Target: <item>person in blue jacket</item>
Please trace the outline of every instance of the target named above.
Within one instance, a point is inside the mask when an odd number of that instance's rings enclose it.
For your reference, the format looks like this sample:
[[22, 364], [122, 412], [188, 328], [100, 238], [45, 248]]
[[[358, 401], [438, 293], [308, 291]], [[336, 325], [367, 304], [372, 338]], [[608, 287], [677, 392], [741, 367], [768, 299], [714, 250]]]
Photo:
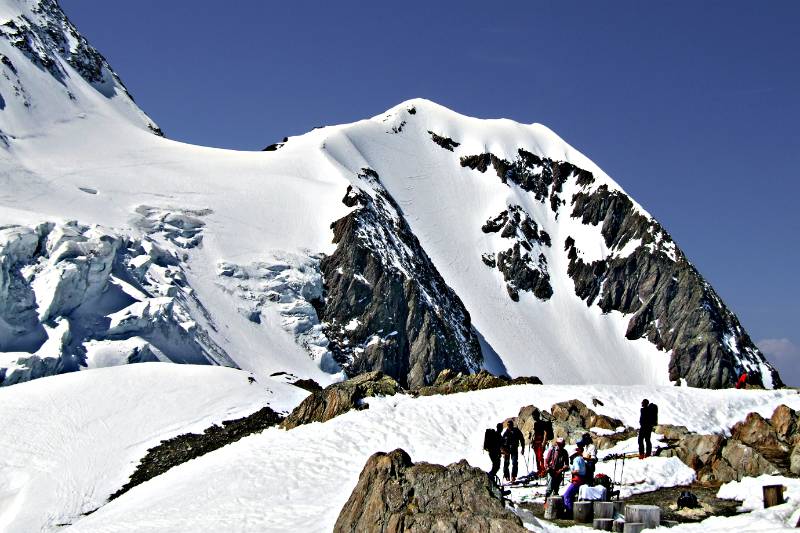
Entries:
[[583, 454], [584, 450], [580, 442], [577, 447], [576, 452], [573, 456], [571, 465], [572, 479], [570, 484], [563, 496], [563, 502], [566, 509], [571, 515], [573, 508], [573, 504], [580, 486], [586, 483], [586, 463]]

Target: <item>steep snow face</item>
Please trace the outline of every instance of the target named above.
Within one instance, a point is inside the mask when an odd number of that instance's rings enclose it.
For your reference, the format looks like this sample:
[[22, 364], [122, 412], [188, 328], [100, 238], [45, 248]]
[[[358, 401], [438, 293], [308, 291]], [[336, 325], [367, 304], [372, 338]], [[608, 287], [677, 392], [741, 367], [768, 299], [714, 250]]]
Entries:
[[[382, 367], [408, 383], [429, 382], [443, 365], [471, 371], [481, 364], [496, 373], [539, 375], [545, 382], [668, 383], [682, 378], [697, 386], [725, 387], [744, 369], [765, 385], [780, 385], [780, 379], [712, 289], [692, 267], [665, 231], [600, 169], [544, 126], [465, 117], [426, 100], [408, 101], [378, 116], [349, 125], [321, 128], [258, 154], [184, 145], [151, 134], [155, 127], [137, 107], [104, 59], [79, 34], [52, 0], [0, 1], [0, 128], [5, 136], [0, 155], [0, 380], [7, 384], [52, 373], [146, 360], [220, 364], [248, 369], [262, 376], [282, 370], [328, 383], [347, 372]], [[365, 207], [347, 199], [348, 188], [391, 207], [370, 227], [363, 226]], [[331, 225], [342, 220], [359, 220], [358, 238], [338, 242]], [[348, 259], [327, 273], [331, 256]], [[392, 308], [376, 305], [389, 295]]]
[[78, 120], [92, 120], [95, 115], [104, 115], [161, 133], [158, 128], [135, 104], [119, 78], [100, 53], [87, 42], [66, 17], [55, 0], [6, 0], [0, 4], [0, 112], [3, 116], [2, 135], [7, 147], [10, 140], [40, 134], [59, 122]]

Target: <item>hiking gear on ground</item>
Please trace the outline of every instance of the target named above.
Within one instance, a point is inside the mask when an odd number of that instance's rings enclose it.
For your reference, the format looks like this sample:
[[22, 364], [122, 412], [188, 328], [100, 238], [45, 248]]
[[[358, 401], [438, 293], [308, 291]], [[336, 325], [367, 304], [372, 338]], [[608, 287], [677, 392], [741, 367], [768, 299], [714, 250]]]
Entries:
[[677, 500], [678, 509], [687, 508], [693, 509], [700, 507], [700, 505], [696, 495], [689, 491], [682, 491]]

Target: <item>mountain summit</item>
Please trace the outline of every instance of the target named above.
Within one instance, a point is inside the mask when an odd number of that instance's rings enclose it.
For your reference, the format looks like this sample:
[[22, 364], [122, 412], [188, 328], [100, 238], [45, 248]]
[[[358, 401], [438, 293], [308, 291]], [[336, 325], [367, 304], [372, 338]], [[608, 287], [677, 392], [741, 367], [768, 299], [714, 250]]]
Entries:
[[107, 62], [77, 31], [53, 0], [0, 2], [0, 131], [0, 172], [5, 182], [0, 204], [0, 383], [7, 385], [51, 374], [144, 361], [165, 361], [238, 367], [263, 375], [285, 372], [327, 383], [348, 375], [380, 368], [408, 387], [430, 383], [443, 368], [536, 376], [549, 383], [686, 384], [714, 388], [730, 386], [743, 371], [768, 388], [782, 383], [740, 324], [660, 224], [593, 163], [542, 125], [470, 118], [423, 99], [407, 101], [378, 116], [351, 124], [321, 128], [254, 153], [191, 146], [168, 140], [135, 104]]

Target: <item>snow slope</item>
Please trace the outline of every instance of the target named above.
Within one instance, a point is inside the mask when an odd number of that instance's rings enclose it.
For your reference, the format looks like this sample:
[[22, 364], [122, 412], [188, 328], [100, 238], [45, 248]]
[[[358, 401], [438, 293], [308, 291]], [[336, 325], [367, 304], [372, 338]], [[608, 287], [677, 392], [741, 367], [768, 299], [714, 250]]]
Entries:
[[207, 366], [143, 363], [44, 378], [0, 390], [0, 418], [3, 424], [0, 443], [0, 531], [13, 532], [53, 531], [104, 504], [109, 496], [126, 482], [146, 450], [164, 439], [188, 432], [200, 432], [215, 423], [248, 415], [267, 405], [280, 412], [290, 410], [308, 394], [304, 390], [279, 382], [265, 379], [249, 385], [247, 373], [232, 369]]
[[[800, 408], [800, 398], [795, 391], [712, 391], [678, 387], [568, 386], [544, 386], [518, 386], [452, 395], [415, 398], [400, 396], [369, 400], [369, 410], [350, 412], [325, 423], [316, 423], [290, 430], [269, 429], [173, 469], [162, 476], [139, 486], [76, 523], [68, 531], [82, 532], [231, 531], [330, 531], [339, 512], [355, 484], [367, 458], [376, 451], [388, 451], [400, 447], [408, 451], [413, 460], [447, 464], [465, 458], [472, 464], [488, 470], [490, 462], [481, 449], [484, 428], [517, 414], [521, 407], [532, 403], [548, 410], [553, 403], [576, 398], [588, 403], [594, 396], [604, 402], [600, 412], [621, 418], [625, 424], [635, 425], [638, 421], [638, 404], [644, 395], [659, 404], [663, 423], [683, 424], [693, 431], [723, 432], [752, 410], [767, 416], [781, 403]], [[645, 476], [665, 486], [685, 482], [690, 471], [675, 458], [627, 462], [625, 481], [636, 484], [631, 490], [646, 490], [653, 487], [640, 483]]]
[[[442, 277], [464, 303], [484, 350], [485, 366], [495, 373], [534, 374], [551, 383], [668, 384], [670, 355], [645, 339], [625, 339], [631, 316], [590, 305], [576, 295], [564, 242], [572, 237], [582, 261], [627, 256], [642, 242], [635, 240], [620, 247], [605, 244], [600, 228], [565, 215], [569, 207], [555, 211], [530, 191], [460, 164], [460, 157], [487, 153], [514, 162], [521, 147], [538, 157], [567, 162], [594, 174], [592, 185], [579, 185], [576, 175], [566, 179], [561, 196], [568, 200], [579, 190], [623, 191], [606, 173], [544, 126], [465, 117], [421, 98], [405, 102], [380, 115], [351, 124], [321, 128], [289, 140], [276, 151], [256, 153], [214, 149], [178, 143], [153, 134], [158, 128], [138, 109], [103, 57], [84, 40], [52, 0], [1, 0], [0, 9], [0, 96], [0, 279], [0, 380], [10, 384], [47, 374], [146, 360], [218, 364], [242, 368], [263, 376], [283, 370], [327, 384], [342, 377], [313, 304], [324, 294], [320, 258], [336, 249], [330, 224], [352, 211], [341, 201], [350, 185], [375, 197], [379, 188], [358, 177], [366, 167], [378, 172], [380, 188], [389, 192]], [[495, 256], [510, 246], [507, 238], [481, 230], [483, 223], [510, 207], [522, 210], [550, 235], [553, 245], [533, 245], [554, 294], [546, 301], [523, 289], [517, 302], [508, 297], [504, 274], [482, 262], [481, 253]], [[737, 345], [747, 335], [740, 327], [727, 337], [736, 369], [747, 368], [769, 386], [771, 368], [754, 347], [739, 351]], [[675, 259], [677, 249], [662, 233], [649, 247]], [[453, 150], [437, 145], [433, 133], [458, 143]], [[649, 215], [634, 202], [634, 211], [649, 219]]]

